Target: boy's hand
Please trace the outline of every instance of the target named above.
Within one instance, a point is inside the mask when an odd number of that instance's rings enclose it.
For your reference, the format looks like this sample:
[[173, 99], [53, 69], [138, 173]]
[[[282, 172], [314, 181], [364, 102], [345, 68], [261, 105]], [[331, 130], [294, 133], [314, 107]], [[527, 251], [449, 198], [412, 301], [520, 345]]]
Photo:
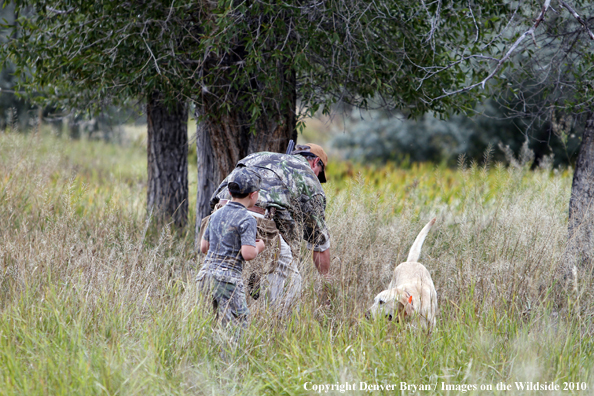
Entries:
[[264, 244], [263, 240], [259, 239], [256, 239], [256, 248], [258, 253], [262, 252], [265, 248], [265, 244]]

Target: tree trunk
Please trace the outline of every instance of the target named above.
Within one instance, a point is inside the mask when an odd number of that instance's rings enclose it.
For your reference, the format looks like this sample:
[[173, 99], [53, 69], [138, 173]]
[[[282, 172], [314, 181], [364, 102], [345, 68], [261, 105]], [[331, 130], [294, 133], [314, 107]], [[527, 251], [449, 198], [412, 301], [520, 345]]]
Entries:
[[[280, 91], [283, 96], [275, 101], [270, 100], [266, 110], [262, 111], [261, 115], [256, 123], [255, 134], [251, 132], [250, 116], [246, 111], [234, 110], [217, 118], [210, 116], [205, 117], [205, 126], [209, 133], [213, 151], [216, 156], [216, 163], [220, 178], [224, 178], [232, 171], [239, 160], [252, 153], [262, 151], [280, 152], [285, 153], [290, 139], [297, 141], [296, 120], [296, 81], [294, 72], [280, 73], [283, 87]], [[215, 114], [215, 111], [208, 111], [209, 107], [215, 107], [216, 103], [208, 104], [208, 97], [204, 97], [208, 114]], [[284, 107], [278, 103], [285, 103]], [[236, 106], [237, 109], [242, 106]]]
[[[231, 111], [218, 116], [221, 107], [220, 96], [241, 98], [240, 94], [232, 95], [227, 90], [224, 95], [218, 95], [203, 91], [202, 105], [203, 117], [197, 130], [198, 183], [197, 204], [196, 234], [198, 234], [201, 219], [210, 213], [210, 197], [220, 182], [232, 171], [239, 160], [252, 153], [261, 151], [286, 152], [290, 139], [297, 141], [296, 120], [296, 76], [294, 71], [281, 65], [278, 76], [281, 87], [274, 98], [270, 98], [270, 92], [262, 92], [269, 98], [256, 123], [255, 133], [251, 133], [250, 114], [245, 109], [244, 103], [235, 103]], [[220, 86], [226, 86], [222, 81]], [[242, 50], [235, 53], [241, 54]]]
[[[195, 234], [196, 238], [195, 243], [195, 248], [199, 249], [199, 241], [197, 240], [201, 219], [209, 215], [211, 211], [210, 204], [210, 198], [219, 184], [220, 178], [215, 154], [211, 145], [210, 136], [205, 123], [198, 121], [196, 135], [197, 163], [197, 178], [198, 184], [197, 189], [196, 214], [197, 212]], [[196, 112], [196, 119], [199, 119], [200, 112], [197, 107]]]
[[569, 208], [568, 235], [568, 257], [570, 261], [568, 264], [574, 264], [581, 268], [589, 267], [592, 263], [593, 256], [594, 218], [594, 110], [587, 119], [574, 173]]
[[167, 222], [171, 221], [180, 228], [187, 224], [188, 205], [188, 178], [187, 155], [188, 148], [187, 123], [188, 116], [186, 102], [180, 101], [167, 105], [162, 102], [162, 96], [157, 90], [149, 94], [147, 106], [148, 140], [148, 183], [147, 210], [160, 222]]

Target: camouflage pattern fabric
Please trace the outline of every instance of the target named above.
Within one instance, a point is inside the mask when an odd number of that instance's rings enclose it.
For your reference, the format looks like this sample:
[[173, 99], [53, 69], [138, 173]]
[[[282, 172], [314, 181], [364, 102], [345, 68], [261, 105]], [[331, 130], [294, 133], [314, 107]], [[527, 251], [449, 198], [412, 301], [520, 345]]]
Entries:
[[[281, 254], [281, 237], [274, 221], [264, 218], [264, 216], [257, 215], [252, 213], [255, 217], [257, 224], [257, 230], [256, 239], [262, 239], [265, 245], [265, 249], [259, 253], [256, 259], [249, 261], [243, 263], [242, 279], [247, 286], [247, 296], [252, 296], [254, 300], [257, 300], [260, 294], [260, 281], [262, 276], [273, 273], [276, 269], [279, 263], [279, 258]], [[208, 227], [210, 216], [206, 216], [201, 222], [198, 240], [201, 240], [205, 229]], [[215, 209], [215, 211], [225, 206], [220, 204]], [[227, 273], [219, 273], [219, 276]], [[248, 307], [250, 301], [248, 297]]]
[[243, 265], [245, 261], [241, 255], [241, 245], [256, 246], [255, 242], [257, 229], [255, 219], [249, 214], [244, 206], [236, 202], [230, 202], [226, 205], [211, 215], [202, 238], [209, 242], [209, 249], [203, 265], [196, 278], [200, 290], [204, 298], [211, 299], [212, 305], [219, 321], [225, 326], [230, 323], [235, 326], [247, 327], [248, 310], [242, 277]]
[[252, 192], [260, 189], [261, 183], [261, 179], [258, 173], [252, 169], [246, 168], [236, 168], [228, 177], [228, 182], [231, 186], [236, 187], [231, 189], [231, 192], [237, 194], [248, 194]]
[[211, 273], [220, 272], [220, 273], [229, 272], [228, 276], [241, 278], [243, 267], [245, 261], [241, 255], [241, 245], [256, 246], [255, 242], [257, 229], [257, 221], [251, 216], [243, 205], [237, 202], [230, 202], [219, 210], [212, 214], [202, 237], [202, 238], [210, 243], [209, 250], [205, 259], [203, 267]]
[[243, 283], [240, 279], [236, 284], [218, 280], [215, 275], [207, 271], [200, 271], [197, 277], [198, 287], [204, 297], [212, 303], [212, 306], [218, 321], [224, 326], [230, 325], [240, 328], [247, 328], [249, 311], [247, 305]]
[[[261, 178], [261, 183], [259, 199], [256, 205], [264, 209], [271, 207], [276, 208], [274, 220], [283, 237], [290, 245], [302, 238], [314, 246], [314, 250], [321, 251], [326, 250], [329, 246], [329, 235], [325, 220], [326, 197], [318, 179], [303, 156], [264, 152], [251, 154], [238, 162], [237, 167], [245, 167], [257, 171]], [[228, 177], [219, 186], [211, 199], [212, 209], [222, 199], [231, 199], [227, 188]]]

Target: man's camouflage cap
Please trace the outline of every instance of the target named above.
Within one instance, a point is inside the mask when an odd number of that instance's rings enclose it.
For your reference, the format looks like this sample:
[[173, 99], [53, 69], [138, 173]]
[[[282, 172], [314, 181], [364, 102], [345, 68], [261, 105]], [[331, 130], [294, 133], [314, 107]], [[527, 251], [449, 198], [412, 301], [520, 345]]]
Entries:
[[243, 167], [235, 169], [230, 175], [228, 179], [228, 187], [230, 192], [236, 194], [248, 194], [255, 191], [260, 190], [261, 186], [261, 178], [259, 174], [255, 171], [251, 169]]
[[327, 155], [320, 145], [311, 143], [307, 143], [302, 145], [297, 145], [291, 154], [308, 154], [317, 157], [321, 159], [324, 166], [319, 175], [318, 174], [318, 178], [321, 183], [325, 183], [326, 181], [325, 169], [328, 164], [328, 159]]

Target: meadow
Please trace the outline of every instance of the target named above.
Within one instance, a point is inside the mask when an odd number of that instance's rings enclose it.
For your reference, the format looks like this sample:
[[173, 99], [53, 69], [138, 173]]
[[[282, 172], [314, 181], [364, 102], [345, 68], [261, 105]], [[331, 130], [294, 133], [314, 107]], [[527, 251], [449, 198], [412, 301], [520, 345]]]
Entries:
[[[299, 309], [283, 320], [264, 312], [255, 312], [240, 344], [234, 344], [199, 301], [193, 279], [202, 259], [194, 250], [195, 165], [190, 166], [190, 225], [185, 231], [156, 226], [146, 219], [146, 153], [142, 144], [115, 145], [85, 140], [73, 141], [40, 132], [26, 134], [0, 133], [0, 395], [157, 395], [366, 394], [372, 391], [393, 394], [593, 394], [594, 365], [592, 268], [583, 268], [568, 280], [564, 259], [572, 170], [553, 170], [546, 163], [532, 172], [522, 157], [509, 167], [489, 162], [473, 163], [461, 159], [457, 170], [428, 164], [375, 167], [334, 162], [329, 168], [327, 219], [332, 239], [332, 272], [335, 282], [331, 306], [320, 303], [320, 281], [307, 251], [303, 248], [300, 267], [305, 281]], [[371, 322], [363, 317], [375, 294], [387, 287], [393, 267], [406, 258], [409, 248], [423, 225], [435, 216], [438, 220], [424, 243], [421, 259], [432, 275], [440, 299], [436, 331], [429, 335], [386, 320]]]

